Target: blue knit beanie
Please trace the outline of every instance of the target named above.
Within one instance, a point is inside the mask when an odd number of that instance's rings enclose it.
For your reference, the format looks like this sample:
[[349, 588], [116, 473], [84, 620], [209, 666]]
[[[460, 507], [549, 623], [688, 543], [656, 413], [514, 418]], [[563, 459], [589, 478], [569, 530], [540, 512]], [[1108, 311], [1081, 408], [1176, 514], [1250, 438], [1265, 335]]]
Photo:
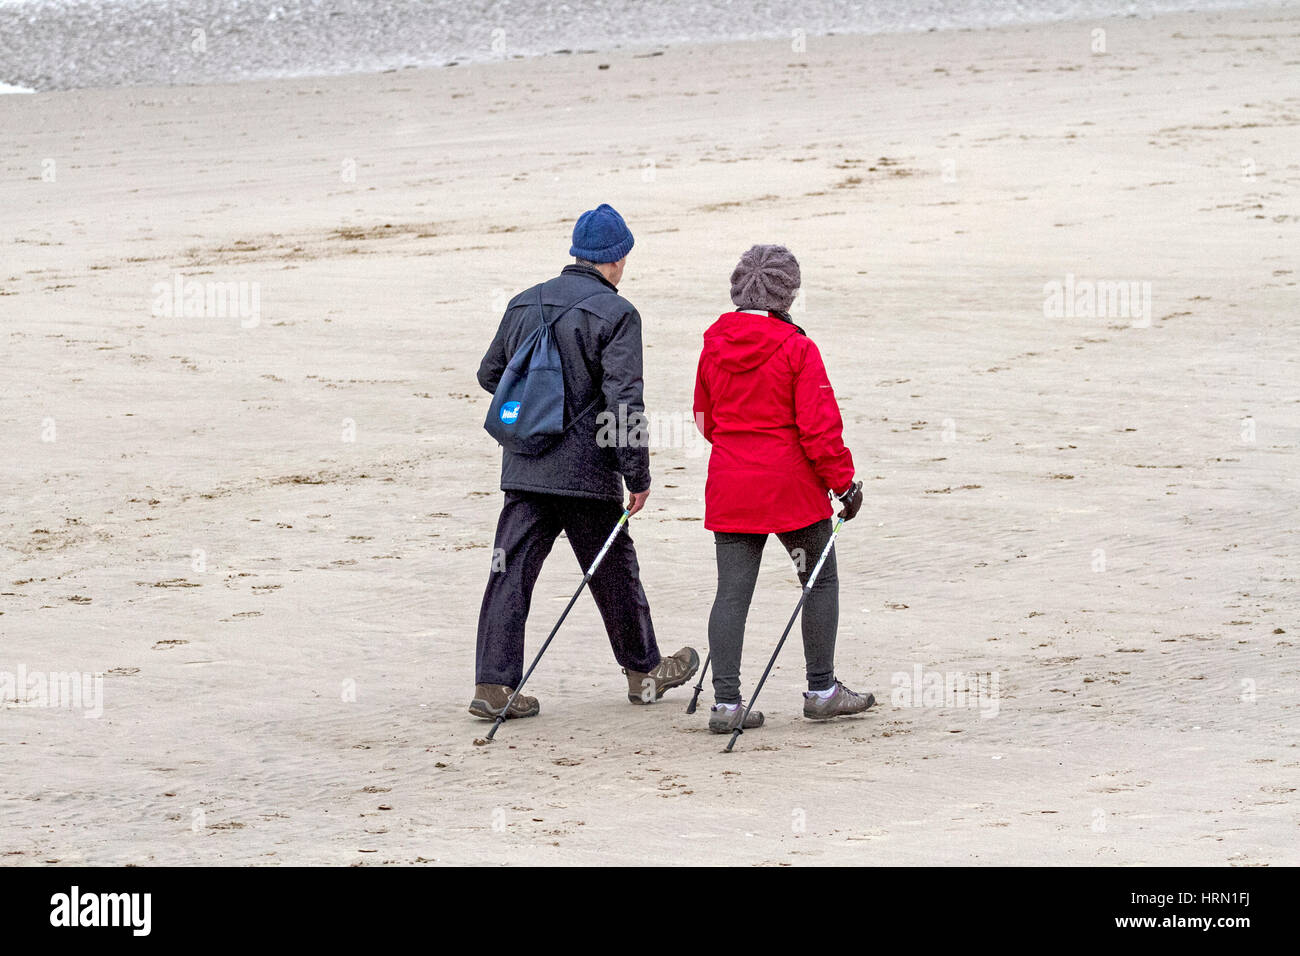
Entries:
[[620, 214], [608, 204], [602, 204], [595, 209], [584, 212], [579, 218], [573, 230], [571, 256], [596, 263], [618, 262], [633, 248], [634, 238]]

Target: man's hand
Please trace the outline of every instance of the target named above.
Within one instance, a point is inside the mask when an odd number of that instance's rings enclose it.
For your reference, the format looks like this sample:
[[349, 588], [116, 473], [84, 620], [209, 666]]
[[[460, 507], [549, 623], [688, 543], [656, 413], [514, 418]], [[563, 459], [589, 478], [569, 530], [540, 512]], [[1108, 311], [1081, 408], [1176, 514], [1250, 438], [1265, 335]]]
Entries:
[[637, 514], [644, 506], [649, 495], [649, 490], [638, 493], [630, 493], [629, 500], [625, 508], [629, 511], [629, 517]]
[[863, 503], [863, 496], [862, 492], [863, 482], [859, 481], [853, 483], [844, 492], [835, 494], [836, 499], [843, 505], [843, 511], [838, 515], [846, 521], [850, 520], [857, 515]]

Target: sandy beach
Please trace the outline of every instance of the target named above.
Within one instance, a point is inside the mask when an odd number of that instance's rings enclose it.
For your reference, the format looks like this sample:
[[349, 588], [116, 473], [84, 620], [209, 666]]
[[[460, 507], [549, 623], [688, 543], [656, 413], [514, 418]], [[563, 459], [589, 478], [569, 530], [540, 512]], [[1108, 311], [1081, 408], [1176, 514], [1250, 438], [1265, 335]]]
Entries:
[[[1300, 863], [1297, 494], [1300, 490], [1300, 331], [1295, 327], [1300, 216], [1300, 9], [1265, 9], [970, 30], [681, 46], [325, 78], [0, 96], [5, 141], [0, 394], [0, 671], [38, 676], [0, 705], [0, 864], [958, 864], [1271, 865]], [[727, 274], [750, 243], [783, 242], [801, 259], [805, 293], [794, 316], [823, 350], [868, 499], [840, 539], [839, 677], [881, 702], [863, 718], [819, 726], [800, 717], [803, 659], [790, 641], [760, 700], [768, 722], [726, 755], [679, 689], [653, 707], [632, 707], [590, 598], [581, 600], [529, 684], [543, 711], [475, 747], [486, 726], [469, 715], [475, 626], [499, 504], [497, 448], [480, 427], [489, 400], [473, 376], [507, 298], [562, 267], [574, 217], [602, 201], [618, 206], [638, 239], [621, 289], [644, 317], [647, 407], [662, 424], [648, 508], [631, 523], [662, 648], [706, 647], [714, 546], [702, 523], [707, 450], [688, 427], [700, 333], [728, 306]], [[752, 688], [798, 596], [794, 570], [771, 542], [749, 619], [743, 679]], [[530, 657], [581, 577], [560, 541], [538, 584], [528, 636]], [[179, 283], [242, 283], [244, 311], [190, 315], [169, 291]], [[85, 674], [102, 707], [44, 706], [30, 688], [51, 673]], [[928, 675], [987, 675], [997, 682], [991, 700], [927, 699]]]

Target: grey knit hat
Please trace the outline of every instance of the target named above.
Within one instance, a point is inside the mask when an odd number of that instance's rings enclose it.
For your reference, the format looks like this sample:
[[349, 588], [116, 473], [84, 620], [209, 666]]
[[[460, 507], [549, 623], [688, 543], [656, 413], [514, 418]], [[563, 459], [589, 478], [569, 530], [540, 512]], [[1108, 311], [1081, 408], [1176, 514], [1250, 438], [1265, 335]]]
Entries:
[[779, 245], [755, 245], [743, 254], [731, 276], [731, 299], [738, 308], [788, 312], [801, 283], [800, 269], [796, 258], [786, 247]]

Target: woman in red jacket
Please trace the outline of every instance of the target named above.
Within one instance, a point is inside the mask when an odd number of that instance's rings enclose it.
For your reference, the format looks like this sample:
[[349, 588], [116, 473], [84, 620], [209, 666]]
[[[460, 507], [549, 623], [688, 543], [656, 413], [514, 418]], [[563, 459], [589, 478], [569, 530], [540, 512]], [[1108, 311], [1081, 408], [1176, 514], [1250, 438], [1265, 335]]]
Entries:
[[[855, 482], [852, 457], [843, 443], [841, 415], [817, 347], [787, 313], [801, 282], [797, 259], [782, 245], [755, 245], [743, 255], [731, 277], [731, 298], [739, 310], [723, 314], [706, 332], [697, 372], [694, 405], [696, 424], [712, 445], [706, 489], [705, 527], [715, 533], [719, 585], [708, 625], [715, 697], [708, 728], [715, 733], [731, 733], [744, 715], [739, 677], [744, 628], [767, 536], [773, 532], [790, 554], [804, 584], [832, 531], [832, 495], [842, 506], [846, 521], [856, 515], [862, 503], [862, 482]], [[822, 719], [863, 712], [876, 702], [871, 694], [855, 694], [835, 678], [833, 661], [838, 618], [838, 578], [833, 548], [803, 607], [801, 624], [809, 686], [804, 698], [804, 717]], [[752, 710], [745, 729], [762, 725], [763, 714]]]

